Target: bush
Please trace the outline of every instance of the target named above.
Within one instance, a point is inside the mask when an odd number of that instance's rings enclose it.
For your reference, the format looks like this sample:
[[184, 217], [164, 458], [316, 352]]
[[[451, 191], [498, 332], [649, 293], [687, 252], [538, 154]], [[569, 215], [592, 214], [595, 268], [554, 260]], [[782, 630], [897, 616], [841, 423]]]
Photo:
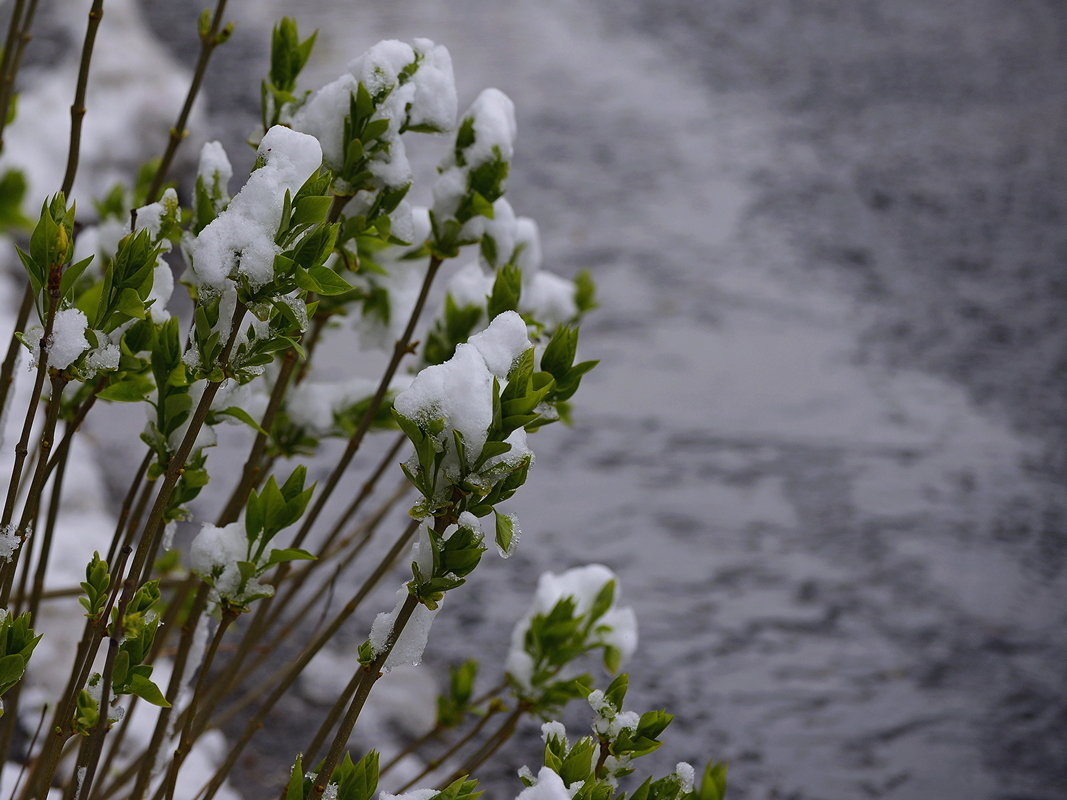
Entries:
[[[243, 749], [314, 658], [398, 561], [411, 567], [391, 610], [378, 614], [365, 641], [352, 649], [351, 676], [290, 773], [283, 797], [370, 800], [382, 778], [409, 800], [459, 800], [480, 794], [472, 777], [514, 733], [523, 716], [543, 719], [544, 766], [520, 770], [522, 798], [619, 798], [658, 800], [722, 798], [726, 770], [713, 764], [700, 777], [685, 762], [661, 779], [634, 780], [634, 760], [658, 748], [670, 714], [624, 710], [627, 676], [620, 673], [601, 690], [585, 665], [592, 653], [614, 674], [637, 645], [633, 611], [619, 605], [617, 579], [600, 564], [542, 576], [530, 611], [516, 624], [503, 678], [476, 692], [477, 662], [454, 665], [432, 729], [382, 765], [375, 750], [353, 762], [347, 744], [374, 685], [390, 668], [420, 663], [432, 621], [453, 590], [469, 580], [490, 547], [507, 559], [521, 534], [505, 503], [523, 486], [533, 461], [528, 437], [544, 425], [569, 420], [571, 401], [594, 361], [578, 361], [578, 322], [595, 305], [589, 276], [570, 281], [541, 269], [536, 224], [515, 214], [505, 195], [515, 131], [513, 104], [502, 92], [487, 88], [459, 118], [448, 50], [425, 39], [381, 42], [353, 61], [345, 74], [313, 93], [297, 86], [315, 42], [286, 18], [272, 32], [270, 74], [263, 82], [255, 168], [232, 197], [230, 159], [217, 141], [203, 146], [195, 179], [184, 200], [168, 178], [212, 51], [230, 37], [219, 7], [198, 20], [202, 48], [196, 74], [163, 156], [97, 200], [91, 217], [68, 200], [77, 174], [86, 82], [104, 3], [96, 0], [90, 12], [73, 108], [66, 177], [31, 224], [20, 199], [26, 184], [17, 170], [5, 173], [0, 222], [15, 236], [28, 283], [0, 380], [6, 404], [22, 347], [34, 368], [0, 525], [0, 684], [7, 710], [0, 731], [9, 760], [22, 763], [12, 797], [43, 797], [55, 788], [74, 798], [233, 796], [225, 782]], [[100, 403], [137, 406], [146, 413], [143, 461], [133, 471], [107, 547], [90, 554], [78, 592], [46, 584], [50, 553], [80, 545], [57, 523], [73, 443], [89, 413]], [[347, 326], [364, 346], [382, 345], [389, 358], [380, 375], [318, 383], [309, 369], [325, 328]], [[33, 680], [43, 603], [73, 605], [75, 594], [83, 609], [65, 681]], [[409, 521], [342, 608], [317, 626], [299, 624], [322, 613], [337, 574], [358, 558], [391, 508], [410, 502]], [[427, 133], [451, 137], [427, 209], [408, 204], [413, 177], [405, 151]], [[170, 548], [173, 531], [208, 482], [231, 478], [229, 497], [214, 524], [203, 524], [185, 553]], [[4, 56], [0, 121], [13, 113], [13, 84], [37, 4], [16, 3]], [[327, 525], [329, 501], [354, 480], [348, 467], [370, 434], [395, 440], [341, 515]], [[252, 440], [239, 474], [210, 476], [208, 455], [222, 424], [246, 425]], [[565, 704], [586, 700], [593, 715], [590, 734], [572, 740], [557, 719]], [[304, 460], [332, 438], [344, 445], [325, 480], [310, 484]], [[411, 488], [368, 509], [379, 480], [397, 461]], [[469, 260], [449, 281], [435, 319], [420, 323], [438, 302], [431, 290], [444, 264]], [[174, 312], [171, 264], [181, 258], [191, 313]], [[294, 654], [263, 683], [258, 669], [269, 651]], [[243, 717], [243, 733], [224, 746], [210, 730]], [[27, 744], [24, 735], [39, 717], [39, 732]]]

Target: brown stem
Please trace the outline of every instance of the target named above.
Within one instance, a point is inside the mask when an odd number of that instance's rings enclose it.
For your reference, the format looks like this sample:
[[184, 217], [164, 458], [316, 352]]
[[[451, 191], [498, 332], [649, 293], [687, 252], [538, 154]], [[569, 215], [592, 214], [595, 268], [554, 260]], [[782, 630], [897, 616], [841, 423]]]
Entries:
[[189, 705], [185, 712], [185, 720], [177, 747], [171, 759], [166, 776], [155, 796], [157, 799], [173, 800], [178, 774], [185, 759], [194, 744], [197, 718], [198, 705], [203, 697], [211, 667], [216, 654], [227, 629], [237, 617], [239, 612], [225, 605], [219, 625], [204, 657]]
[[[47, 474], [47, 466], [60, 410], [63, 390], [69, 380], [60, 373], [56, 373], [51, 376], [51, 394], [47, 404], [45, 418], [39, 441], [37, 463], [32, 476], [26, 501], [16, 531], [22, 541], [29, 535], [30, 527], [36, 519]], [[20, 554], [21, 547], [14, 551], [5, 567], [3, 582], [0, 588], [0, 607], [7, 607]]]
[[489, 709], [486, 713], [469, 732], [458, 740], [445, 751], [427, 763], [423, 770], [399, 789], [397, 793], [402, 793], [408, 790], [420, 781], [443, 765], [468, 743], [478, 735], [494, 715], [502, 709], [494, 707]]
[[[384, 646], [371, 662], [360, 669], [361, 679], [326, 757], [320, 767], [307, 800], [319, 800], [325, 792], [330, 778], [340, 761], [359, 716], [374, 685], [381, 676], [381, 671], [388, 657], [418, 604], [418, 600], [414, 595], [408, 594], [400, 608]], [[308, 755], [309, 763], [314, 761], [314, 752], [309, 749]]]
[[394, 561], [408, 544], [418, 528], [419, 523], [413, 520], [408, 526], [372, 575], [364, 583], [356, 594], [317, 637], [287, 669], [286, 673], [277, 680], [272, 678], [261, 683], [266, 686], [275, 685], [274, 689], [246, 725], [241, 737], [231, 748], [226, 760], [219, 768], [206, 789], [206, 793], [201, 800], [212, 800], [228, 774], [247, 745], [262, 726], [267, 716], [312, 659], [335, 635], [344, 623], [355, 611], [373, 588], [388, 571]]
[[[403, 758], [416, 752], [428, 743], [439, 736], [445, 730], [449, 727], [437, 722], [433, 728], [410, 743], [393, 757], [390, 761], [380, 768], [379, 774], [384, 775], [393, 769]], [[492, 699], [508, 688], [506, 683], [501, 683], [469, 702], [469, 707], [475, 708]]]
[[509, 740], [516, 730], [519, 721], [527, 709], [521, 702], [506, 719], [500, 728], [458, 769], [438, 785], [439, 788], [444, 788], [459, 779], [469, 775], [497, 752], [501, 746]]
[[27, 284], [20, 303], [13, 330], [2, 366], [0, 366], [0, 409], [6, 408], [9, 394], [14, 378], [14, 370], [17, 362], [17, 358], [22, 345], [14, 333], [24, 331], [29, 318], [29, 314], [33, 306], [34, 296], [31, 285]]
[[69, 197], [74, 184], [79, 162], [82, 127], [86, 111], [85, 100], [92, 56], [97, 32], [103, 16], [103, 0], [94, 0], [88, 15], [88, 22], [84, 39], [74, 101], [71, 106], [71, 128], [66, 169], [61, 190], [64, 195]]
[[245, 505], [253, 488], [258, 485], [262, 474], [262, 461], [267, 445], [270, 432], [279, 411], [297, 360], [296, 350], [291, 348], [285, 351], [280, 369], [260, 425], [262, 430], [257, 433], [251, 449], [243, 467], [241, 478], [219, 516], [216, 524], [221, 527], [236, 521]]
[[175, 124], [171, 129], [168, 144], [147, 194], [146, 202], [151, 203], [158, 200], [161, 190], [180, 144], [188, 133], [186, 127], [195, 99], [199, 92], [211, 56], [215, 49], [221, 42], [220, 33], [227, 0], [218, 0], [209, 30], [201, 36], [201, 47], [191, 83], [184, 102]]
[[[96, 794], [94, 800], [103, 800], [113, 795], [136, 775], [137, 781], [129, 797], [140, 798], [147, 792], [158, 752], [167, 733], [172, 707], [165, 707], [160, 709], [152, 737], [146, 749], [103, 789]], [[175, 660], [166, 694], [173, 704], [178, 697], [191, 650], [192, 639], [207, 600], [209, 587], [200, 581], [188, 617], [181, 627], [182, 635], [175, 656]]]
[[[356, 430], [350, 438], [342, 456], [319, 493], [316, 501], [308, 512], [292, 546], [299, 547], [306, 538], [359, 448], [388, 391], [389, 386], [404, 355], [409, 352], [414, 331], [429, 294], [430, 288], [442, 261], [438, 256], [432, 256], [417, 299], [402, 335], [395, 343], [393, 353], [376, 391]], [[285, 571], [286, 564], [279, 566], [279, 572]]]
[[14, 92], [14, 85], [26, 47], [32, 38], [30, 31], [38, 4], [38, 0], [30, 0], [27, 8], [24, 0], [17, 0], [11, 17], [4, 47], [2, 74], [0, 78], [0, 153], [3, 148], [3, 136], [11, 111], [11, 102]]

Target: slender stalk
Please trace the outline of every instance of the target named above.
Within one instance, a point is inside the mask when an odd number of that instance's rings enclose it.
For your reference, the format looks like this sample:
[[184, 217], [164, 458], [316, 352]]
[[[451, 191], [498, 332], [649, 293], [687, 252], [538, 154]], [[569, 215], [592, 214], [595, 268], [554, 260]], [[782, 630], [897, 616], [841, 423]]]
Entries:
[[421, 772], [401, 787], [397, 793], [404, 793], [444, 764], [479, 734], [493, 717], [503, 709], [495, 706], [489, 709], [469, 732], [459, 739], [441, 754], [428, 762]]
[[201, 800], [212, 800], [244, 749], [264, 723], [267, 716], [312, 659], [335, 635], [344, 623], [355, 611], [373, 588], [388, 571], [394, 561], [408, 544], [420, 524], [413, 519], [375, 571], [331, 622], [288, 668], [284, 675], [276, 679], [272, 678], [260, 683], [264, 686], [274, 685], [274, 689], [247, 724], [241, 736], [231, 748], [226, 760], [219, 768], [206, 788], [206, 793]]
[[42, 594], [44, 590], [44, 583], [61, 502], [63, 485], [68, 461], [64, 459], [59, 462], [52, 483], [52, 489], [40, 553], [37, 563], [31, 592], [28, 604], [28, 609], [31, 615], [31, 619], [36, 619]]
[[99, 717], [88, 737], [83, 743], [77, 763], [75, 780], [68, 789], [68, 797], [72, 800], [90, 796], [105, 737], [109, 729], [108, 714], [115, 660], [121, 644], [120, 639], [125, 606], [120, 605], [108, 641], [108, 650], [100, 681]]
[[363, 673], [362, 668], [356, 670], [330, 709], [305, 751], [305, 756], [310, 764], [314, 763], [316, 755], [336, 727], [339, 720], [354, 696], [363, 680]]
[[[159, 489], [145, 525], [128, 575], [124, 592], [128, 600], [136, 589], [136, 577], [140, 575], [155, 541], [162, 533], [164, 514], [189, 456], [221, 384], [210, 381], [205, 387], [199, 403], [193, 413], [186, 433], [176, 452], [172, 455], [161, 479]], [[220, 363], [227, 364], [240, 331], [240, 323], [246, 310], [242, 303], [236, 303], [228, 338], [220, 357]]]
[[[374, 685], [381, 676], [381, 671], [388, 657], [418, 604], [417, 598], [413, 595], [409, 594], [400, 608], [384, 646], [371, 662], [359, 670], [363, 677], [357, 687], [347, 712], [336, 734], [326, 757], [320, 767], [307, 800], [319, 800], [325, 792], [330, 778], [340, 761], [359, 716]], [[315, 761], [315, 752], [309, 749], [308, 754], [309, 764]]]
[[[51, 395], [46, 407], [46, 414], [39, 441], [37, 463], [32, 476], [27, 497], [17, 529], [20, 539], [24, 542], [36, 517], [47, 474], [47, 466], [60, 410], [62, 392], [69, 380], [60, 373], [54, 373], [51, 378]], [[12, 554], [4, 569], [2, 585], [0, 585], [0, 607], [7, 607], [19, 558], [21, 548], [17, 548]]]
[[171, 759], [166, 776], [155, 796], [167, 800], [173, 800], [179, 771], [195, 740], [198, 705], [203, 696], [212, 664], [225, 632], [237, 617], [239, 612], [227, 606], [223, 610], [222, 617], [203, 660], [192, 697], [185, 713], [185, 720], [181, 733], [179, 743]]
[[17, 47], [17, 42], [23, 26], [23, 18], [26, 8], [26, 0], [16, 0], [10, 17], [0, 62], [0, 135], [6, 126], [10, 98], [15, 78], [12, 68]]
[[[32, 753], [39, 737], [48, 711], [48, 704], [42, 706], [38, 723], [26, 751], [28, 755]], [[18, 774], [10, 796], [12, 799], [16, 797], [19, 786], [26, 772], [26, 762], [20, 764]]]
[[100, 378], [94, 385], [93, 390], [89, 397], [78, 406], [70, 420], [66, 423], [63, 437], [55, 449], [48, 464], [48, 470], [49, 474], [53, 471], [60, 460], [66, 458], [74, 438], [88, 414], [95, 404], [97, 399], [97, 392], [105, 386], [108, 378]]
[[84, 39], [74, 101], [71, 106], [71, 128], [66, 169], [61, 190], [65, 196], [69, 196], [73, 187], [79, 164], [81, 136], [84, 117], [86, 113], [85, 100], [91, 61], [97, 32], [103, 16], [103, 0], [94, 0], [88, 15], [88, 22]]
[[222, 41], [220, 34], [227, 0], [218, 0], [209, 30], [201, 36], [201, 47], [191, 83], [181, 110], [174, 125], [170, 130], [168, 144], [147, 194], [146, 202], [150, 203], [158, 200], [161, 190], [180, 144], [189, 133], [186, 127], [195, 99], [199, 92], [211, 57], [215, 49]]
[[509, 740], [516, 730], [519, 721], [527, 709], [521, 702], [505, 720], [501, 727], [459, 768], [438, 785], [439, 788], [444, 788], [462, 777], [471, 775], [474, 771], [491, 757]]
[[27, 283], [16, 316], [13, 330], [2, 366], [0, 366], [0, 409], [6, 408], [9, 394], [14, 378], [14, 371], [22, 344], [15, 335], [15, 332], [20, 332], [25, 330], [33, 304], [34, 296], [31, 286]]
[[[35, 762], [21, 800], [29, 800], [44, 795], [60, 762], [65, 745], [73, 734], [71, 727], [78, 696], [90, 673], [100, 635], [107, 624], [110, 612], [117, 599], [121, 584], [114, 580], [107, 601], [98, 618], [86, 620], [82, 638], [77, 648], [73, 665], [69, 679], [56, 710], [48, 736]], [[130, 548], [126, 547], [120, 552], [118, 563], [111, 574], [115, 576], [120, 575], [130, 554]]]
[[150, 484], [146, 485], [141, 493], [141, 498], [135, 510], [134, 501], [142, 487], [147, 470], [153, 458], [153, 452], [148, 449], [132, 480], [122, 503], [114, 534], [105, 560], [109, 564], [113, 562], [116, 552], [123, 542], [123, 533], [131, 519], [131, 511], [133, 514], [133, 518], [139, 520], [150, 489]]
[[[167, 692], [167, 696], [172, 704], [178, 699], [194, 635], [207, 602], [210, 587], [201, 580], [189, 614], [182, 627], [182, 634], [178, 648]], [[173, 707], [161, 709], [152, 737], [147, 748], [140, 759], [140, 766], [131, 798], [141, 798], [147, 792], [158, 752], [166, 736], [170, 718], [173, 711]], [[201, 676], [207, 674], [202, 670]]]
[[[393, 769], [403, 758], [416, 752], [431, 741], [439, 736], [448, 727], [438, 722], [433, 728], [411, 742], [384, 765], [380, 769], [379, 774], [384, 775]], [[501, 683], [469, 702], [472, 708], [476, 708], [486, 702], [493, 699], [507, 688], [507, 683]]]
[[15, 458], [11, 473], [10, 481], [3, 511], [0, 515], [0, 529], [9, 525], [13, 517], [25, 461], [29, 451], [29, 443], [32, 433], [32, 428], [36, 417], [37, 407], [43, 392], [44, 381], [47, 374], [47, 351], [48, 343], [53, 331], [55, 316], [55, 304], [52, 303], [46, 316], [45, 326], [38, 352], [38, 362], [34, 382], [24, 420], [21, 437], [15, 448]]
[[3, 135], [10, 116], [12, 98], [14, 94], [14, 86], [25, 49], [32, 37], [31, 32], [33, 20], [38, 4], [38, 0], [30, 0], [28, 7], [25, 0], [17, 0], [10, 20], [4, 47], [3, 61], [0, 82], [0, 153], [3, 148]]
[[[306, 538], [359, 448], [385, 398], [386, 393], [404, 355], [409, 352], [414, 331], [429, 294], [430, 288], [442, 262], [440, 258], [432, 256], [417, 299], [402, 335], [395, 343], [393, 353], [375, 393], [356, 430], [350, 438], [342, 456], [320, 491], [316, 500], [305, 516], [304, 521], [293, 542], [293, 547], [299, 547]], [[286, 564], [281, 564], [279, 571], [285, 570]]]
[[260, 425], [262, 431], [258, 432], [243, 468], [240, 480], [234, 489], [216, 523], [220, 527], [236, 521], [245, 505], [252, 490], [258, 483], [263, 472], [262, 463], [268, 440], [268, 434], [271, 430], [289, 385], [289, 381], [297, 361], [297, 353], [291, 348], [285, 351], [280, 369]]

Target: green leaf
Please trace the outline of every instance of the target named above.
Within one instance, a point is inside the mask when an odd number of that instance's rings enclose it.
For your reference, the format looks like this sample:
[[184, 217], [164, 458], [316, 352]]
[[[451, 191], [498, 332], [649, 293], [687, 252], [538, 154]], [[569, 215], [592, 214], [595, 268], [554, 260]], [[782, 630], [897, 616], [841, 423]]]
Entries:
[[512, 518], [503, 514], [494, 511], [495, 517], [495, 541], [502, 555], [511, 555], [514, 542], [514, 524]]
[[125, 379], [109, 384], [96, 394], [101, 399], [116, 402], [138, 402], [144, 400], [154, 388], [153, 382], [144, 376], [136, 374], [127, 374]]
[[66, 298], [78, 279], [93, 260], [94, 256], [91, 255], [86, 258], [66, 268], [60, 280], [60, 295]]
[[139, 674], [134, 674], [130, 676], [129, 691], [147, 702], [154, 705], [165, 708], [169, 708], [171, 704], [166, 699], [161, 691], [150, 679]]
[[308, 273], [316, 283], [318, 287], [315, 291], [319, 294], [329, 296], [342, 294], [351, 291], [354, 287], [330, 269], [322, 266], [316, 266], [309, 269]]
[[302, 764], [302, 755], [298, 755], [292, 769], [286, 791], [285, 800], [304, 800], [304, 772]]
[[316, 556], [302, 549], [296, 548], [288, 548], [284, 549], [272, 549], [267, 564], [268, 567], [285, 562], [300, 560], [317, 560]]
[[268, 432], [262, 428], [260, 424], [245, 410], [237, 406], [231, 406], [218, 412], [218, 414], [232, 417], [242, 422], [265, 436], [269, 436]]
[[26, 661], [21, 655], [15, 654], [0, 657], [0, 687], [8, 687], [18, 682], [21, 678], [25, 671], [26, 665]]
[[699, 787], [695, 793], [696, 800], [724, 800], [727, 786], [727, 765], [721, 762], [711, 763], [709, 762], [706, 767]]

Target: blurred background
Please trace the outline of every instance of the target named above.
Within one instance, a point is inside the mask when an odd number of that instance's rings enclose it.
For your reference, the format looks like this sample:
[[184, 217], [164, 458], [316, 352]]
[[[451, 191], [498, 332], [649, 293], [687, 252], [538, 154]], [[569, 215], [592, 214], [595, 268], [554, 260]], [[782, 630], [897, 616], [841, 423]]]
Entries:
[[[597, 560], [615, 569], [642, 626], [639, 652], [630, 665], [632, 708], [664, 707], [678, 715], [659, 763], [726, 759], [733, 798], [1047, 800], [1067, 797], [1067, 432], [1067, 346], [1063, 310], [1067, 292], [1067, 7], [1051, 0], [853, 0], [591, 0], [584, 2], [230, 0], [235, 36], [215, 54], [186, 158], [207, 138], [222, 138], [240, 177], [253, 160], [243, 140], [256, 124], [271, 25], [285, 13], [320, 35], [301, 87], [314, 88], [340, 74], [349, 60], [380, 39], [428, 36], [451, 50], [463, 108], [486, 85], [504, 89], [517, 105], [519, 135], [508, 195], [517, 212], [539, 220], [547, 268], [569, 276], [588, 268], [598, 283], [601, 307], [583, 326], [582, 357], [602, 359], [577, 396], [574, 428], [546, 430], [531, 440], [539, 461], [513, 506], [525, 532], [518, 554], [507, 563], [491, 559], [436, 620], [424, 672], [441, 677], [445, 665], [477, 653], [489, 684], [501, 668], [511, 626], [524, 611], [539, 573]], [[144, 126], [130, 165], [160, 150], [177, 107], [166, 87], [183, 87], [196, 56], [196, 2], [112, 0], [103, 23], [115, 30], [114, 92], [146, 91], [161, 107], [124, 124]], [[243, 765], [247, 798], [261, 796], [256, 775], [277, 776], [306, 737], [291, 732], [322, 713], [294, 701]], [[75, 60], [84, 20], [42, 3], [47, 20], [27, 56], [40, 80]], [[540, 742], [532, 722], [484, 777], [494, 797], [518, 792], [514, 768], [539, 765]], [[365, 747], [400, 725], [383, 709], [363, 733]], [[427, 174], [441, 151], [433, 142], [409, 147]], [[352, 660], [371, 611], [334, 652]], [[97, 429], [101, 452], [121, 455], [127, 439]], [[351, 346], [335, 341], [328, 351], [339, 365]]]

